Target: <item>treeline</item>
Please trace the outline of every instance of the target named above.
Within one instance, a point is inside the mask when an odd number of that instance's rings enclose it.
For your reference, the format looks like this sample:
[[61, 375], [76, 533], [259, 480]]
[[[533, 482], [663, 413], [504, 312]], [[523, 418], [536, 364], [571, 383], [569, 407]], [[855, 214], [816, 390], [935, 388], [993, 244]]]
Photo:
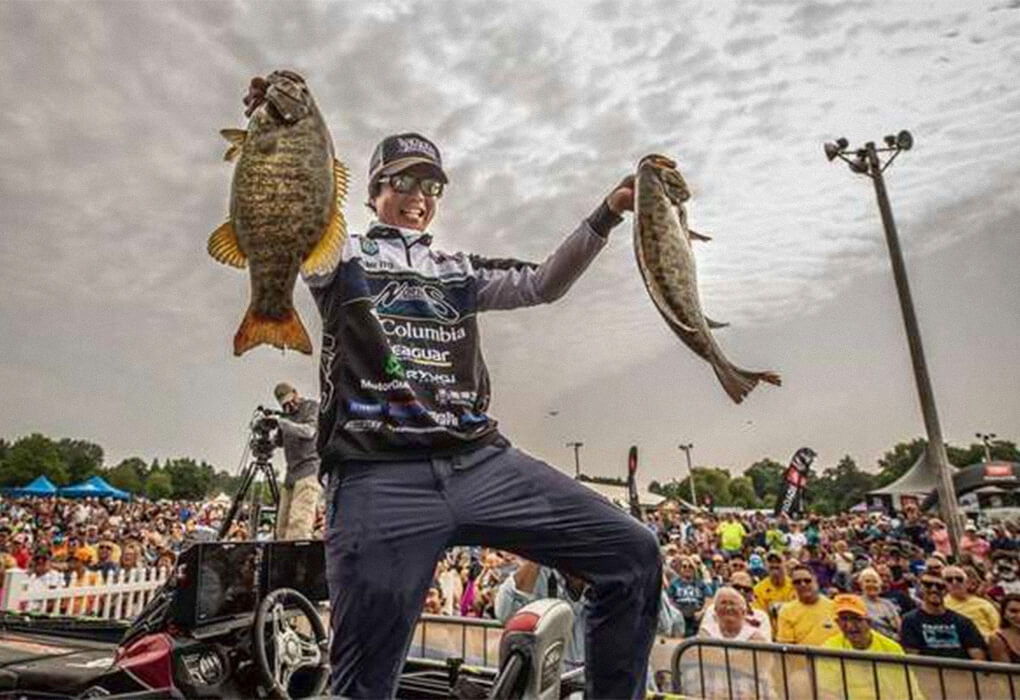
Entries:
[[238, 478], [217, 470], [206, 462], [184, 457], [150, 462], [138, 457], [127, 458], [115, 465], [105, 465], [102, 446], [88, 441], [66, 438], [54, 440], [37, 432], [10, 442], [0, 437], [0, 487], [22, 486], [43, 474], [59, 487], [77, 483], [97, 474], [113, 486], [154, 500], [165, 499], [200, 500], [223, 491], [232, 495], [238, 486]]
[[[804, 496], [806, 508], [828, 515], [844, 512], [864, 500], [867, 492], [888, 485], [904, 474], [915, 462], [928, 445], [926, 439], [918, 438], [912, 441], [898, 443], [878, 460], [877, 471], [864, 471], [850, 455], [846, 455], [834, 465], [826, 467], [817, 461], [813, 464]], [[787, 464], [766, 458], [753, 463], [739, 477], [722, 468], [694, 467], [694, 486], [700, 502], [703, 494], [711, 493], [715, 506], [773, 509], [782, 488], [782, 480]], [[946, 445], [949, 462], [958, 468], [985, 460], [984, 444], [974, 443], [965, 448]], [[689, 501], [691, 497], [690, 476], [679, 482], [661, 483], [654, 481], [648, 486], [651, 492], [671, 498], [680, 498]], [[989, 447], [992, 460], [1020, 462], [1020, 454], [1014, 442], [996, 441]]]

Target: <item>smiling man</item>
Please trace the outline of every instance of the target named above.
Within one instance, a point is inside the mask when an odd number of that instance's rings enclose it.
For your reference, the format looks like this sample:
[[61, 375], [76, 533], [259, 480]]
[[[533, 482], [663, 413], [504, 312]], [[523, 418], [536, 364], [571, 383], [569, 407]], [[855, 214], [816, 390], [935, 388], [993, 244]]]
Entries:
[[439, 556], [449, 546], [484, 544], [512, 552], [586, 581], [590, 591], [586, 643], [587, 697], [643, 697], [647, 659], [654, 637], [662, 581], [657, 539], [640, 523], [565, 474], [511, 446], [489, 414], [490, 382], [482, 354], [477, 314], [549, 303], [563, 296], [607, 242], [609, 232], [633, 206], [632, 178], [623, 180], [542, 264], [437, 251], [429, 230], [449, 181], [437, 146], [419, 133], [402, 133], [385, 138], [374, 151], [369, 167], [368, 204], [377, 217], [365, 234], [348, 237], [338, 265], [328, 274], [305, 278], [323, 318], [319, 447], [323, 471], [329, 475], [326, 546], [333, 632], [331, 692], [341, 696], [378, 698], [391, 696]]

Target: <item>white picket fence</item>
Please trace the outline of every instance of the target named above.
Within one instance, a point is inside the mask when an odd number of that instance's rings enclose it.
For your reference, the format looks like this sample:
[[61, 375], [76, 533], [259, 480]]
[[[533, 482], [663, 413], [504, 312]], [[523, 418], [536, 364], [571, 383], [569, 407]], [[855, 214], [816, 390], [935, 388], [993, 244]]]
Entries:
[[5, 611], [42, 613], [99, 618], [110, 620], [129, 620], [137, 615], [167, 578], [168, 573], [165, 569], [143, 568], [114, 572], [104, 577], [97, 572], [86, 572], [81, 582], [75, 574], [67, 584], [61, 575], [59, 582], [48, 584], [39, 578], [34, 578], [25, 570], [13, 568], [5, 572], [0, 609]]

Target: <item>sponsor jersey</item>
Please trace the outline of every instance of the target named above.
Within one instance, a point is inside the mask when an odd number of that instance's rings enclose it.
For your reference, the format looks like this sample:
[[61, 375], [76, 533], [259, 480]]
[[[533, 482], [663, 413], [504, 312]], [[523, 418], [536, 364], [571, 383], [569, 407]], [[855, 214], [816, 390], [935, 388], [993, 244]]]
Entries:
[[506, 443], [488, 412], [490, 397], [489, 375], [481, 351], [477, 318], [479, 312], [549, 303], [563, 295], [605, 244], [609, 226], [593, 215], [576, 229], [542, 265], [509, 259], [489, 259], [462, 253], [447, 254], [433, 249], [429, 234], [374, 223], [366, 234], [348, 236], [338, 265], [329, 274], [304, 277], [324, 321], [320, 367], [320, 407], [318, 445], [324, 471], [346, 460], [397, 460], [456, 454], [491, 443]]

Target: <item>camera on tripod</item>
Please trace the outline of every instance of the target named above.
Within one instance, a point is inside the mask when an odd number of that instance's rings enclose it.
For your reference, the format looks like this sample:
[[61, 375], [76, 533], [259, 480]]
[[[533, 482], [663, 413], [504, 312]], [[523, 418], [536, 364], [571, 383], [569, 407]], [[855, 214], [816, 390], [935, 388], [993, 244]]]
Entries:
[[277, 446], [276, 432], [278, 428], [278, 422], [277, 417], [283, 415], [281, 412], [258, 406], [251, 424], [251, 434], [250, 445], [255, 458], [264, 461], [269, 461], [274, 450]]

